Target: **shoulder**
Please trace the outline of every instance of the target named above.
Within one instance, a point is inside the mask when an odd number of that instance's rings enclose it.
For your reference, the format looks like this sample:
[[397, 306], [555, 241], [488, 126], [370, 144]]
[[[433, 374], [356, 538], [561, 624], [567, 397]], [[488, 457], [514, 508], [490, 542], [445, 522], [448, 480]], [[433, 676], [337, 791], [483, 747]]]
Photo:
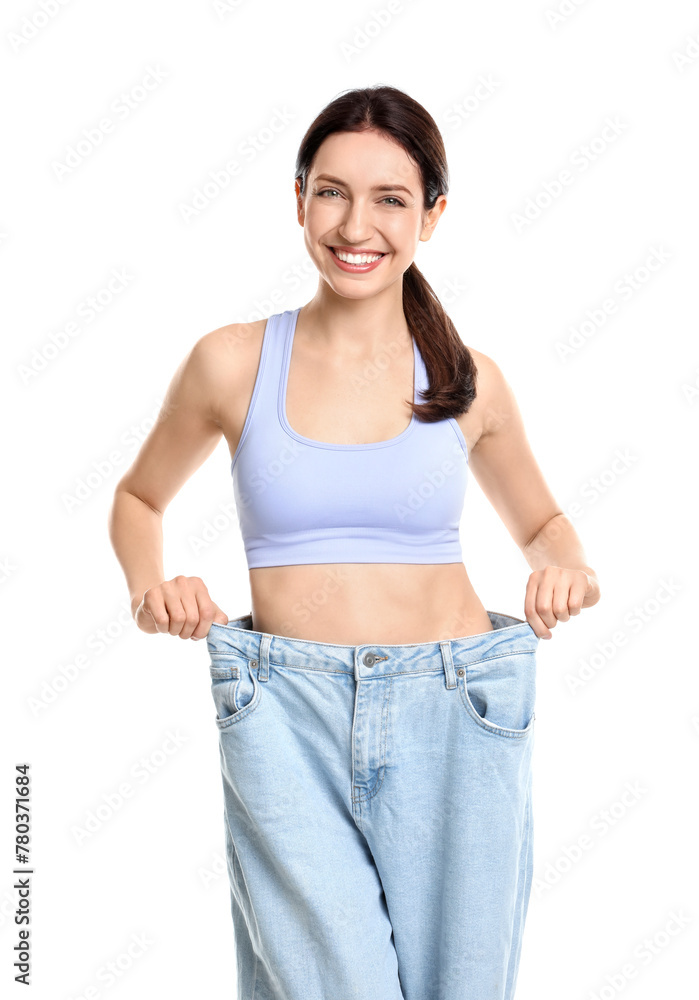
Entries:
[[181, 375], [197, 394], [206, 398], [209, 410], [218, 422], [232, 398], [244, 391], [249, 382], [254, 382], [259, 362], [266, 319], [251, 322], [231, 323], [215, 329], [199, 337], [195, 342], [181, 365]]
[[476, 402], [482, 405], [492, 405], [506, 396], [510, 388], [505, 375], [498, 363], [491, 357], [472, 347], [468, 347], [476, 367]]
[[469, 420], [469, 438], [472, 448], [484, 434], [491, 434], [503, 427], [517, 414], [517, 405], [512, 388], [499, 364], [490, 356], [469, 346], [469, 350], [476, 367], [476, 398], [466, 416]]
[[192, 349], [192, 354], [196, 356], [202, 364], [209, 364], [216, 367], [226, 363], [240, 364], [246, 357], [260, 347], [267, 319], [254, 321], [228, 324], [203, 335], [196, 341]]

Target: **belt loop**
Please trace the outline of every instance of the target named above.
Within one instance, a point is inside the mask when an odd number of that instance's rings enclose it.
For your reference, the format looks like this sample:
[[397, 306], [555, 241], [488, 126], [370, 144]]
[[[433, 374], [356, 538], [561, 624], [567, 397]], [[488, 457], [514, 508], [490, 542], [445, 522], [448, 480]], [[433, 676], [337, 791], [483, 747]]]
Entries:
[[262, 637], [260, 642], [259, 655], [259, 666], [258, 679], [261, 681], [268, 681], [269, 677], [269, 650], [272, 638], [272, 634], [266, 633], [262, 633]]
[[447, 688], [451, 689], [456, 687], [456, 679], [453, 661], [451, 645], [451, 640], [444, 640], [439, 642], [441, 650]]

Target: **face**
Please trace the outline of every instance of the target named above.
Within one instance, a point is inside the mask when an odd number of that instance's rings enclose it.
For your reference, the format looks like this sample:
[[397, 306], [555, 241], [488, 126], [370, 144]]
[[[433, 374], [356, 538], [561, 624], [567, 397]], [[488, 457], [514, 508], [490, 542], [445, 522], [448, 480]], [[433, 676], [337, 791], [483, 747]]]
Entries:
[[[296, 184], [298, 220], [303, 227], [306, 247], [320, 274], [338, 294], [351, 297], [371, 295], [402, 277], [414, 259], [418, 243], [429, 239], [446, 203], [446, 197], [441, 194], [432, 210], [425, 212], [423, 194], [418, 169], [402, 147], [376, 132], [334, 133], [323, 142], [308, 174], [305, 194], [301, 196], [298, 180]], [[334, 251], [369, 254], [367, 263], [343, 263]], [[376, 263], [371, 259], [378, 254], [382, 255]]]

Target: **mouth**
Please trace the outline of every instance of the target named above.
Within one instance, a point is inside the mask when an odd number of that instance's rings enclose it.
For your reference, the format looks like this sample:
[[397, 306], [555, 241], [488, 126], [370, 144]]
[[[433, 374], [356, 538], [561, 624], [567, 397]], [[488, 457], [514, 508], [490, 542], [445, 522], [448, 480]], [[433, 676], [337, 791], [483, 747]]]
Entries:
[[[351, 268], [359, 270], [375, 266], [387, 253], [369, 250], [352, 251], [341, 247], [335, 247], [329, 245], [328, 249], [344, 268]], [[343, 260], [340, 254], [344, 257], [359, 257], [361, 261], [354, 263], [348, 260]]]

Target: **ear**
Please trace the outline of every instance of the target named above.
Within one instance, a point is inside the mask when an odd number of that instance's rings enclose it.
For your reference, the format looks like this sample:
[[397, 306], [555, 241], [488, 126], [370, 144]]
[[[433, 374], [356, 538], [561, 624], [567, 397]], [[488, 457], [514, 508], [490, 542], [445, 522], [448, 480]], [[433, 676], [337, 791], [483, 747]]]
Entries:
[[304, 204], [305, 200], [300, 191], [300, 183], [297, 178], [294, 185], [296, 194], [297, 208], [297, 217], [299, 224], [303, 227], [305, 224], [305, 206]]
[[447, 204], [447, 200], [445, 195], [439, 195], [434, 205], [427, 214], [426, 219], [420, 238], [421, 241], [428, 241], [432, 235], [439, 219]]

